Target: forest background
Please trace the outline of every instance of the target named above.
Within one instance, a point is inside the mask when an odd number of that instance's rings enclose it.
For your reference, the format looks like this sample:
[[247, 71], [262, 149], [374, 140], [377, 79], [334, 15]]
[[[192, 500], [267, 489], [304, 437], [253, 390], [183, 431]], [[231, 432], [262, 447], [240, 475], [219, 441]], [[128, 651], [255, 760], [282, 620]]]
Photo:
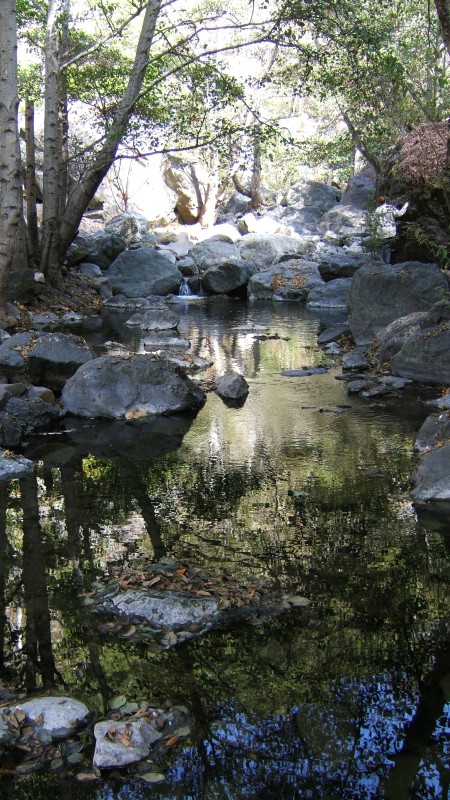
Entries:
[[[203, 0], [197, 4], [180, 0], [126, 0], [119, 4], [102, 0], [51, 0], [37, 5], [29, 0], [2, 0], [0, 10], [0, 317], [7, 322], [6, 282], [11, 269], [19, 262], [40, 269], [49, 283], [57, 286], [67, 251], [96, 192], [117, 160], [142, 159], [157, 153], [195, 153], [207, 167], [210, 179], [200, 223], [211, 223], [218, 202], [232, 184], [248, 194], [255, 209], [264, 202], [264, 188], [284, 192], [306, 174], [342, 184], [351, 176], [359, 158], [379, 176], [385, 159], [399, 137], [424, 123], [439, 123], [448, 119], [450, 106], [450, 2], [419, 0], [338, 0], [332, 3], [308, 0], [264, 1], [241, 4], [219, 0]], [[37, 164], [42, 175], [42, 186], [36, 184]], [[38, 226], [37, 199], [43, 204]], [[35, 116], [43, 120], [42, 131], [35, 124]]]

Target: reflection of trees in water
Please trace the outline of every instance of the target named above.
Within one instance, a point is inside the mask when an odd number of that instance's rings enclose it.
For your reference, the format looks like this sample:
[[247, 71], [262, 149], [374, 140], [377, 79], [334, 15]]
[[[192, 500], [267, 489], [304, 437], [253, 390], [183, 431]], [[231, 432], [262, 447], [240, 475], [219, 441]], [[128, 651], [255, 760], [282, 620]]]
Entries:
[[22, 574], [26, 620], [25, 629], [25, 687], [29, 692], [37, 688], [37, 671], [41, 675], [43, 689], [52, 689], [57, 679], [61, 680], [60, 674], [57, 670], [53, 653], [46, 568], [39, 514], [38, 494], [36, 473], [32, 472], [19, 480], [23, 515], [23, 551]]

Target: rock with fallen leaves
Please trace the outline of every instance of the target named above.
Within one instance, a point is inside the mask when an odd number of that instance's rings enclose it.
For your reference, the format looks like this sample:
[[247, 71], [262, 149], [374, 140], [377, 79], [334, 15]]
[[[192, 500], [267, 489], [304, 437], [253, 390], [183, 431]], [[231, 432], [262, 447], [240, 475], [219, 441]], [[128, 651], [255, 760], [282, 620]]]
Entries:
[[93, 761], [94, 765], [101, 769], [116, 767], [122, 767], [140, 761], [148, 756], [153, 743], [162, 738], [162, 734], [143, 718], [125, 722], [115, 722], [108, 720], [97, 723], [94, 728], [94, 734], [96, 742]]
[[84, 600], [93, 611], [109, 614], [113, 619], [101, 625], [102, 631], [135, 641], [157, 638], [159, 650], [169, 649], [186, 640], [203, 634], [212, 628], [227, 627], [246, 621], [257, 621], [262, 622], [270, 616], [295, 608], [307, 607], [311, 601], [302, 597], [286, 597], [272, 590], [265, 579], [250, 578], [240, 581], [225, 572], [211, 574], [200, 568], [194, 568], [167, 558], [145, 570], [125, 573], [116, 581], [102, 589], [97, 589]]
[[83, 703], [68, 697], [44, 696], [11, 706], [3, 712], [6, 719], [10, 726], [21, 728], [22, 724], [32, 725], [38, 737], [49, 738], [54, 741], [66, 738], [86, 726], [91, 718], [91, 712]]

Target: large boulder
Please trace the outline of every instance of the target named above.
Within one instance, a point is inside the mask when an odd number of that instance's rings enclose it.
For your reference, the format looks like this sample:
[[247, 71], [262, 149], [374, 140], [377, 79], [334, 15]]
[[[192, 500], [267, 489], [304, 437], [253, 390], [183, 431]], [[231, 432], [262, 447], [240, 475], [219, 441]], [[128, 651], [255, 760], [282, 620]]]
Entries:
[[231, 241], [227, 238], [219, 236], [210, 238], [198, 243], [189, 251], [189, 255], [193, 260], [201, 272], [217, 265], [238, 261], [240, 258], [240, 253], [238, 247]]
[[291, 255], [300, 255], [306, 252], [308, 245], [296, 238], [284, 235], [255, 234], [245, 235], [238, 243], [239, 250], [241, 259], [251, 263], [256, 267], [261, 270], [267, 267], [284, 256]]
[[180, 156], [168, 155], [166, 161], [163, 174], [166, 185], [176, 194], [175, 210], [181, 222], [187, 224], [191, 224], [198, 221], [206, 200], [209, 177], [207, 169], [197, 161], [185, 161]]
[[126, 248], [126, 240], [112, 232], [106, 230], [102, 230], [92, 236], [88, 241], [88, 251], [85, 257], [80, 260], [95, 264], [103, 270], [107, 270], [110, 265]]
[[412, 492], [412, 496], [415, 502], [446, 501], [450, 500], [450, 442], [446, 441], [441, 447], [436, 447], [425, 453], [421, 456], [415, 476], [416, 487]]
[[335, 206], [339, 198], [340, 192], [334, 187], [312, 180], [306, 180], [290, 188], [283, 199], [282, 204], [286, 206], [291, 206], [297, 209], [312, 208], [317, 209], [320, 214], [323, 214]]
[[352, 335], [357, 345], [368, 344], [386, 326], [396, 319], [407, 315], [413, 312], [429, 310], [443, 292], [448, 291], [448, 280], [436, 264], [425, 264], [418, 262], [409, 262], [393, 265], [374, 262], [360, 268], [353, 277], [349, 298], [349, 318]]
[[270, 209], [265, 212], [264, 218], [269, 218], [278, 222], [280, 230], [288, 228], [291, 231], [299, 235], [315, 234], [319, 233], [317, 225], [323, 213], [315, 207], [311, 206], [300, 208], [293, 206], [276, 206]]
[[228, 294], [237, 291], [243, 287], [247, 286], [249, 279], [255, 273], [255, 268], [247, 262], [237, 260], [233, 262], [224, 263], [215, 266], [207, 270], [201, 277], [201, 286], [206, 293], [215, 294]]
[[33, 270], [29, 268], [10, 270], [7, 277], [6, 288], [6, 296], [9, 301], [24, 304], [30, 303], [36, 297], [36, 285]]
[[249, 282], [247, 291], [249, 300], [281, 300], [306, 301], [310, 290], [314, 287], [323, 284], [317, 264], [298, 259], [294, 259], [277, 264], [269, 269], [264, 270], [253, 275]]
[[165, 414], [199, 409], [205, 401], [205, 394], [201, 388], [187, 377], [181, 369], [163, 360], [155, 360], [151, 355], [136, 355], [129, 357], [103, 356], [83, 365], [65, 385], [62, 395], [64, 409], [77, 416], [99, 418], [119, 418], [134, 419], [155, 414]]
[[38, 399], [33, 400], [26, 398], [13, 397], [7, 403], [5, 407], [0, 413], [0, 446], [7, 448], [19, 447], [29, 435], [45, 430], [62, 415], [60, 409], [54, 404]]
[[406, 341], [398, 352], [392, 357], [391, 364], [392, 374], [427, 384], [450, 385], [450, 330], [445, 322], [442, 326], [424, 328]]
[[450, 414], [447, 409], [441, 413], [429, 415], [422, 425], [416, 437], [415, 446], [416, 450], [423, 452], [429, 451], [435, 447], [440, 445], [445, 441], [450, 439]]
[[413, 313], [395, 320], [379, 332], [375, 339], [375, 346], [378, 352], [378, 362], [380, 365], [390, 360], [403, 346], [407, 340], [417, 335], [421, 329], [423, 324], [428, 318], [427, 312], [413, 312]]
[[337, 278], [337, 279], [321, 284], [316, 285], [311, 288], [308, 295], [307, 306], [308, 309], [321, 308], [337, 308], [346, 309], [348, 296], [351, 284], [351, 278]]
[[356, 236], [369, 233], [369, 222], [367, 212], [360, 208], [349, 205], [344, 205], [340, 204], [324, 214], [321, 219], [318, 227], [323, 234], [331, 233], [344, 238]]
[[326, 281], [338, 278], [351, 278], [354, 274], [362, 265], [367, 263], [367, 253], [356, 253], [344, 247], [338, 247], [321, 242], [316, 248], [314, 254], [314, 260], [318, 262], [321, 276]]
[[26, 380], [46, 386], [54, 391], [60, 391], [65, 382], [78, 368], [82, 364], [94, 357], [93, 352], [84, 341], [75, 336], [58, 333], [46, 333], [34, 331], [15, 335], [4, 341], [0, 346], [0, 368], [10, 381], [17, 381]]
[[143, 215], [133, 211], [129, 211], [115, 216], [106, 223], [105, 227], [107, 231], [121, 237], [128, 244], [133, 241], [140, 241], [147, 232], [148, 228], [148, 221]]
[[370, 203], [373, 202], [375, 194], [375, 183], [373, 179], [362, 175], [356, 175], [350, 179], [342, 196], [341, 203], [342, 206], [349, 206], [363, 210], [367, 209]]
[[108, 270], [108, 278], [112, 287], [114, 294], [122, 294], [126, 297], [147, 297], [151, 295], [165, 295], [178, 292], [182, 277], [176, 265], [162, 255], [150, 249], [142, 249], [124, 252], [117, 258]]

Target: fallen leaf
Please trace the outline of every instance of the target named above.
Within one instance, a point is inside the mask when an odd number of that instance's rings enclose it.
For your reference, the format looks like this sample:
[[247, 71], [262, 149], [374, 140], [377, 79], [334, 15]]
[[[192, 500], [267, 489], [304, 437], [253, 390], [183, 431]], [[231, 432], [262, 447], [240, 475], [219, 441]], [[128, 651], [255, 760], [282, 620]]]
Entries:
[[165, 780], [165, 775], [161, 773], [156, 773], [150, 772], [138, 776], [140, 779], [145, 781], [149, 783], [159, 783]]
[[165, 741], [165, 746], [168, 747], [172, 746], [174, 744], [179, 740], [179, 736], [177, 735], [173, 735]]
[[95, 773], [91, 773], [81, 772], [76, 775], [76, 779], [81, 782], [88, 782], [97, 780], [97, 776]]

